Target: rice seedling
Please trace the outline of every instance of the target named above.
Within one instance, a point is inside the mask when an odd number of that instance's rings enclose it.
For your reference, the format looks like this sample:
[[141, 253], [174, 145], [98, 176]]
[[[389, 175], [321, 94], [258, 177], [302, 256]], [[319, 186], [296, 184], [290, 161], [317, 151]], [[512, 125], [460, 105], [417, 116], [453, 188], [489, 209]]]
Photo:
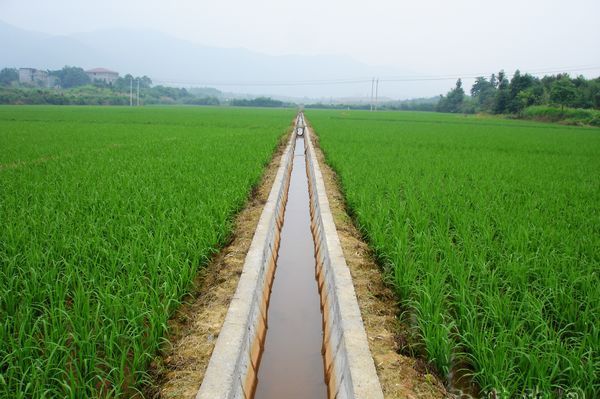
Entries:
[[146, 380], [145, 370], [164, 337], [168, 319], [188, 291], [196, 273], [230, 236], [233, 216], [244, 204], [293, 117], [293, 111], [195, 108], [0, 107], [0, 332], [0, 398], [70, 398], [131, 396]]
[[402, 303], [405, 322], [418, 331], [418, 343], [443, 377], [449, 376], [454, 366], [467, 363], [483, 394], [497, 393], [501, 398], [538, 394], [542, 397], [560, 397], [572, 392], [590, 398], [600, 395], [600, 157], [600, 132], [596, 129], [443, 114], [413, 113], [310, 111], [306, 115], [315, 128], [328, 163], [337, 171], [350, 211], [380, 260]]

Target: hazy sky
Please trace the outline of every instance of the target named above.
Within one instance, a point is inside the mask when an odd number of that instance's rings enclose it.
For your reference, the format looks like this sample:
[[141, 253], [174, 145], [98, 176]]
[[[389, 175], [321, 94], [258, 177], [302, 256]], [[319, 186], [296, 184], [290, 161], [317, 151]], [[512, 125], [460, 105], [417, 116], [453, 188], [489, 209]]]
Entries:
[[504, 1], [470, 0], [421, 0], [417, 1], [389, 0], [308, 0], [298, 1], [276, 0], [172, 0], [168, 1], [150, 0], [0, 0], [0, 19], [19, 27], [50, 33], [61, 34], [117, 27], [149, 28], [204, 45], [223, 47], [242, 47], [270, 54], [344, 54], [371, 65], [393, 65], [425, 75], [488, 73], [503, 68], [509, 72], [518, 67], [525, 71], [594, 66], [598, 69], [585, 72], [587, 76], [600, 75], [600, 0], [508, 0]]

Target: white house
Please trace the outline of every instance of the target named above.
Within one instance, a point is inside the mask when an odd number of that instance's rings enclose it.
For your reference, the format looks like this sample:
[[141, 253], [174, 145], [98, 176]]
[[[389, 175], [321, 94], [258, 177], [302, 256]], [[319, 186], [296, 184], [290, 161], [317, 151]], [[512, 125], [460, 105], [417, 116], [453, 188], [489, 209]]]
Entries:
[[34, 68], [19, 68], [19, 83], [45, 87], [50, 87], [50, 81], [48, 72], [43, 70], [39, 70]]
[[119, 77], [119, 73], [114, 71], [109, 70], [104, 68], [96, 68], [85, 71], [87, 75], [88, 75], [92, 82], [95, 81], [102, 81], [108, 84], [113, 84]]

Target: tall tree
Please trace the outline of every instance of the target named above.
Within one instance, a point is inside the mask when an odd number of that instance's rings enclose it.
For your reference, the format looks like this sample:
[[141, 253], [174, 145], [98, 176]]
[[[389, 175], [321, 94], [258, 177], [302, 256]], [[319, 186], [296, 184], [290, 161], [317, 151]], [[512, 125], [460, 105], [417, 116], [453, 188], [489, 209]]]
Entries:
[[493, 88], [496, 89], [498, 85], [498, 80], [495, 74], [493, 72], [492, 75], [490, 77], [490, 83]]
[[4, 86], [8, 86], [12, 84], [13, 82], [17, 82], [19, 79], [19, 75], [17, 69], [13, 68], [5, 68], [0, 71], [0, 85]]
[[600, 109], [600, 77], [597, 78], [590, 81], [590, 95], [592, 106], [596, 108], [596, 109]]
[[55, 76], [59, 79], [61, 88], [69, 88], [86, 85], [92, 83], [89, 77], [81, 67], [75, 67], [65, 66], [60, 70], [50, 73]]
[[560, 105], [563, 110], [565, 106], [571, 106], [577, 95], [576, 87], [568, 76], [563, 76], [552, 84], [550, 92], [550, 100], [554, 103]]
[[152, 79], [145, 75], [144, 76], [136, 78], [137, 79], [139, 79], [140, 83], [140, 87], [145, 88], [150, 88], [152, 85]]
[[483, 77], [477, 77], [471, 89], [471, 95], [476, 103], [479, 110], [484, 111], [491, 111], [493, 107], [493, 104], [496, 92], [495, 83], [491, 83], [495, 81], [495, 75], [492, 76], [489, 82]]
[[447, 96], [441, 96], [439, 103], [438, 101], [437, 109], [442, 112], [450, 112], [455, 113], [461, 111], [464, 100], [465, 95], [464, 90], [462, 87], [462, 80], [459, 78], [456, 83], [456, 86], [448, 92]]
[[505, 113], [507, 110], [509, 99], [509, 82], [503, 70], [498, 73], [498, 91], [495, 100], [493, 112], [497, 114]]
[[538, 99], [542, 94], [541, 86], [538, 79], [528, 74], [521, 75], [520, 71], [516, 70], [508, 86], [509, 93], [506, 112], [514, 113], [518, 113], [525, 107], [539, 102]]
[[476, 97], [480, 95], [485, 89], [486, 87], [490, 86], [490, 84], [486, 79], [486, 78], [480, 76], [476, 78], [474, 84], [473, 84], [470, 92], [472, 97]]

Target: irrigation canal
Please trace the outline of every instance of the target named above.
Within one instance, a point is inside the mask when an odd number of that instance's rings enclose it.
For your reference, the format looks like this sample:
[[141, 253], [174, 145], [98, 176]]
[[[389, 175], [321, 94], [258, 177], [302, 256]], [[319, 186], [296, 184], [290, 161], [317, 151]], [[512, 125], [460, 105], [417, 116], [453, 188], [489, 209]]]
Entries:
[[301, 112], [296, 119], [295, 130], [286, 149], [245, 259], [242, 273], [196, 398], [200, 399], [227, 398], [263, 399], [280, 398], [355, 398], [384, 399], [376, 372], [348, 267], [345, 261], [325, 191], [324, 183], [304, 119]]
[[297, 135], [295, 145], [288, 197], [281, 234], [281, 240], [268, 308], [266, 336], [258, 373], [255, 399], [288, 398], [327, 398], [327, 392], [322, 351], [323, 343], [323, 322], [316, 276], [315, 247], [310, 225], [310, 216], [308, 182], [306, 167], [304, 137]]

